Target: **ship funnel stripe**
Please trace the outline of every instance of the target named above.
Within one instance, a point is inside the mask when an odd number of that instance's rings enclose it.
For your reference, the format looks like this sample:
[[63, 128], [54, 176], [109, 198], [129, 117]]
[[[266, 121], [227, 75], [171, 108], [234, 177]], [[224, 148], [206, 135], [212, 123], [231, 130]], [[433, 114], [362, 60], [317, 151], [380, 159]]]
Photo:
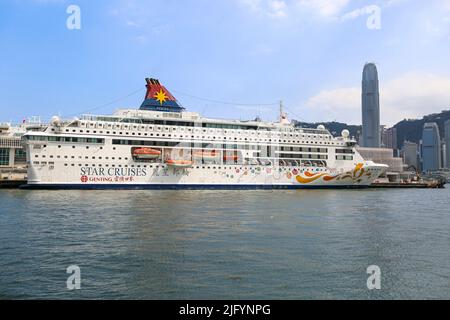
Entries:
[[180, 106], [175, 97], [160, 83], [158, 79], [150, 78], [146, 78], [146, 86], [147, 90], [144, 101], [141, 106], [140, 110], [158, 111], [171, 112], [180, 112], [184, 110], [184, 108]]

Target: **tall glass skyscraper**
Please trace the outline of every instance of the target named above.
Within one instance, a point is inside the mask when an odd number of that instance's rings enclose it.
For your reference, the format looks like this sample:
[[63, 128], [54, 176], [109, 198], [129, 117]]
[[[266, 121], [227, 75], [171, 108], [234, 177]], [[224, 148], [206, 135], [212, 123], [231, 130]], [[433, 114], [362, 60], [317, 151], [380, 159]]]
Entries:
[[450, 120], [447, 120], [445, 123], [445, 136], [446, 154], [446, 160], [445, 167], [450, 169]]
[[442, 167], [441, 162], [441, 143], [438, 125], [434, 123], [425, 123], [424, 125], [422, 137], [422, 155], [423, 171], [438, 170]]
[[362, 79], [362, 146], [364, 147], [379, 148], [381, 144], [380, 125], [379, 87], [378, 74], [375, 64], [371, 63], [367, 63], [364, 67]]
[[403, 151], [403, 157], [405, 162], [408, 166], [412, 166], [417, 170], [419, 170], [418, 165], [418, 144], [413, 142], [406, 141], [404, 142]]

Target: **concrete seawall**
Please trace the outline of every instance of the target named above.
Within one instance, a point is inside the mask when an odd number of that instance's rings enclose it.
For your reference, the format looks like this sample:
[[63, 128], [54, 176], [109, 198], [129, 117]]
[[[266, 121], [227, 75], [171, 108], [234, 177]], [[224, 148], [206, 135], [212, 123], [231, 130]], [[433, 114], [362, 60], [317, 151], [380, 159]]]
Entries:
[[17, 188], [21, 186], [22, 185], [27, 183], [27, 170], [25, 169], [0, 169], [0, 188]]

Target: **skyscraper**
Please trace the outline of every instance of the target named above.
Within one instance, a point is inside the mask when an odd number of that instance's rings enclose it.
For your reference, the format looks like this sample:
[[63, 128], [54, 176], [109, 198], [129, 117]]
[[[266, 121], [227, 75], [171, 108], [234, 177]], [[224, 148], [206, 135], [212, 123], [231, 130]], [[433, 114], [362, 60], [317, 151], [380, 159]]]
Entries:
[[450, 169], [450, 120], [447, 120], [445, 123], [444, 127], [445, 129], [445, 142], [446, 150], [445, 148], [446, 153], [444, 154], [446, 154], [445, 159], [446, 157], [446, 162], [445, 167]]
[[403, 157], [406, 165], [411, 166], [413, 166], [417, 171], [418, 169], [418, 144], [413, 142], [406, 141], [404, 142], [403, 151]]
[[424, 125], [422, 137], [422, 160], [423, 164], [422, 169], [423, 171], [438, 170], [441, 168], [441, 143], [438, 125], [434, 123], [425, 123]]
[[391, 128], [385, 128], [382, 130], [381, 137], [382, 146], [388, 148], [396, 150], [397, 148], [397, 129], [393, 127]]
[[367, 63], [364, 67], [362, 79], [362, 135], [363, 133], [362, 142], [363, 147], [379, 148], [381, 144], [380, 125], [379, 89], [378, 73], [375, 64], [371, 63]]

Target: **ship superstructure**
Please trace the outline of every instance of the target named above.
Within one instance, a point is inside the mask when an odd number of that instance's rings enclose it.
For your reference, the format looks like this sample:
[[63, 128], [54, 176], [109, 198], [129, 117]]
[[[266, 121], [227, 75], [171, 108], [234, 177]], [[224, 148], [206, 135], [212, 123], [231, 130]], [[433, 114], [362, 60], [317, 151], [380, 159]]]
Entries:
[[193, 188], [197, 189], [204, 188], [350, 188], [367, 187], [386, 170], [387, 166], [364, 160], [355, 149], [356, 142], [349, 137], [348, 131], [344, 130], [341, 137], [334, 138], [322, 125], [315, 129], [297, 128], [289, 122], [285, 114], [281, 111], [279, 122], [229, 120], [206, 118], [197, 113], [186, 111], [168, 90], [155, 79], [146, 79], [147, 93], [140, 109], [122, 109], [111, 115], [86, 115], [67, 122], [55, 117], [43, 132], [29, 132], [24, 135], [24, 141], [27, 151], [28, 175], [28, 187], [45, 188]]

